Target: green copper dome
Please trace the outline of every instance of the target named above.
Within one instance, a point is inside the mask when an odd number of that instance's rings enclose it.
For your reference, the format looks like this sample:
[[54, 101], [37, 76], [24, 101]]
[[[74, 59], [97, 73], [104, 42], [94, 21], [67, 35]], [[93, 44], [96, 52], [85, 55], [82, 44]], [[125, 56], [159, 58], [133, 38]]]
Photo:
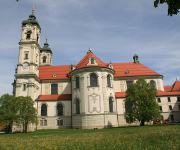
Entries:
[[45, 51], [46, 52], [52, 53], [51, 47], [50, 49], [48, 42], [47, 43], [47, 38], [46, 41], [44, 44], [43, 48], [41, 48], [41, 52]]
[[27, 24], [36, 25], [41, 29], [41, 28], [37, 20], [36, 21], [36, 16], [32, 13], [26, 21], [25, 19], [22, 23], [23, 26]]

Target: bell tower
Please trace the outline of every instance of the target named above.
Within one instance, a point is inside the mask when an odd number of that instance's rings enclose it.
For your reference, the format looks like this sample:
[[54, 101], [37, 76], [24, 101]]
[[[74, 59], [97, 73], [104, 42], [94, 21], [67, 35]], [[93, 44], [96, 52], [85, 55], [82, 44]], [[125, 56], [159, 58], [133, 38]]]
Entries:
[[43, 48], [41, 48], [40, 53], [40, 64], [39, 62], [40, 66], [42, 66], [52, 65], [52, 51], [50, 47], [49, 46], [47, 39], [46, 38], [46, 42], [44, 44]]
[[38, 69], [40, 61], [40, 49], [41, 49], [39, 44], [40, 42], [40, 38], [41, 28], [36, 18], [34, 9], [33, 7], [32, 12], [32, 13], [26, 21], [25, 19], [22, 23], [21, 30], [21, 36], [19, 44], [19, 55], [17, 67], [15, 76], [16, 78], [14, 86], [15, 95], [18, 96], [29, 96], [33, 98], [31, 99], [36, 99], [38, 94], [39, 85], [38, 80], [39, 73]]

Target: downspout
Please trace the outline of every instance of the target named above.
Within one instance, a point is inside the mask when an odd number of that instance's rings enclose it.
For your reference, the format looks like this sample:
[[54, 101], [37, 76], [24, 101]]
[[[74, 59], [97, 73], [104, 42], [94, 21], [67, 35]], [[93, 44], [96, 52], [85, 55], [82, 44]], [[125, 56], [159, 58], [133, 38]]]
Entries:
[[36, 126], [36, 130], [37, 132], [38, 120], [38, 98], [37, 101], [37, 115]]
[[72, 114], [72, 94], [73, 96], [72, 89], [73, 88], [72, 85], [73, 85], [72, 82], [72, 76], [70, 80], [71, 82], [71, 128], [73, 128], [72, 121], [73, 121]]
[[119, 128], [119, 119], [117, 106], [117, 100], [115, 95], [116, 104], [116, 108], [117, 116], [117, 122]]
[[[73, 99], [72, 101], [73, 97], [73, 92], [72, 94], [73, 89], [72, 91], [73, 85], [72, 80], [72, 76], [70, 75], [71, 89], [71, 128], [73, 128], [73, 122], [72, 124], [73, 120], [72, 116], [73, 118], [72, 113], [72, 106], [73, 102], [72, 104]], [[73, 65], [69, 66], [71, 67], [71, 72], [73, 68]]]
[[[39, 120], [39, 115], [38, 117], [39, 112], [38, 105], [39, 99], [37, 98], [36, 100], [37, 104], [37, 119], [36, 126], [36, 130], [37, 132], [37, 128]], [[40, 92], [38, 97], [41, 95], [42, 95], [42, 82], [40, 80], [39, 84], [40, 82]]]

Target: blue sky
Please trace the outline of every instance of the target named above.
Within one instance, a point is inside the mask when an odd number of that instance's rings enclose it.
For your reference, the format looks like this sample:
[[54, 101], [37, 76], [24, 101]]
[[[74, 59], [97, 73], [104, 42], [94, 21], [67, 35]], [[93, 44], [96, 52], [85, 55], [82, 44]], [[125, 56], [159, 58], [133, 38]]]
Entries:
[[[132, 61], [132, 57], [135, 53], [139, 55], [140, 59], [140, 62], [153, 69], [164, 76], [165, 84], [172, 84], [178, 76], [180, 80], [180, 15], [171, 17], [167, 16], [167, 6], [163, 5], [155, 9], [153, 6], [153, 0], [135, 0], [131, 1], [123, 0], [35, 0], [36, 6], [36, 17], [37, 17], [42, 29], [41, 40], [41, 46], [47, 37], [54, 54], [53, 59], [53, 65], [68, 64], [76, 64], [86, 53], [89, 48], [93, 49], [95, 54], [107, 62], [127, 62]], [[0, 28], [0, 62], [1, 66], [0, 73], [0, 95], [6, 93], [12, 93], [12, 88], [11, 84], [14, 79], [15, 68], [18, 60], [18, 43], [20, 39], [21, 20], [27, 19], [32, 10], [32, 0], [21, 0], [17, 4], [16, 0], [1, 0], [0, 3]]]

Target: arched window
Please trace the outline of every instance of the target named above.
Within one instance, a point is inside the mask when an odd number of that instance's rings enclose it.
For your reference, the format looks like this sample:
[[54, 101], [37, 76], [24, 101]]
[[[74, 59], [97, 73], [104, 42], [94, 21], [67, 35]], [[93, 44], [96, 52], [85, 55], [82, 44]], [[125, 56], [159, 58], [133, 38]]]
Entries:
[[76, 81], [75, 79], [76, 84], [76, 88], [80, 88], [80, 82], [79, 77], [76, 77]]
[[64, 114], [64, 108], [62, 104], [60, 103], [58, 104], [57, 105], [57, 116], [63, 116]]
[[112, 82], [112, 78], [111, 75], [107, 75], [107, 87], [112, 87], [112, 83], [111, 85]]
[[47, 57], [45, 56], [43, 56], [43, 63], [46, 63], [47, 59]]
[[109, 97], [109, 112], [113, 112], [113, 97]]
[[90, 86], [93, 87], [97, 87], [98, 85], [98, 78], [96, 74], [95, 73], [91, 73], [90, 76]]
[[41, 116], [47, 116], [47, 105], [46, 104], [42, 104], [41, 107]]
[[30, 39], [31, 38], [31, 34], [32, 32], [31, 31], [27, 31], [26, 35], [26, 39]]
[[153, 79], [152, 81], [151, 79], [150, 84], [151, 87], [156, 89], [156, 83]]
[[79, 99], [76, 99], [76, 114], [80, 114], [80, 103]]

